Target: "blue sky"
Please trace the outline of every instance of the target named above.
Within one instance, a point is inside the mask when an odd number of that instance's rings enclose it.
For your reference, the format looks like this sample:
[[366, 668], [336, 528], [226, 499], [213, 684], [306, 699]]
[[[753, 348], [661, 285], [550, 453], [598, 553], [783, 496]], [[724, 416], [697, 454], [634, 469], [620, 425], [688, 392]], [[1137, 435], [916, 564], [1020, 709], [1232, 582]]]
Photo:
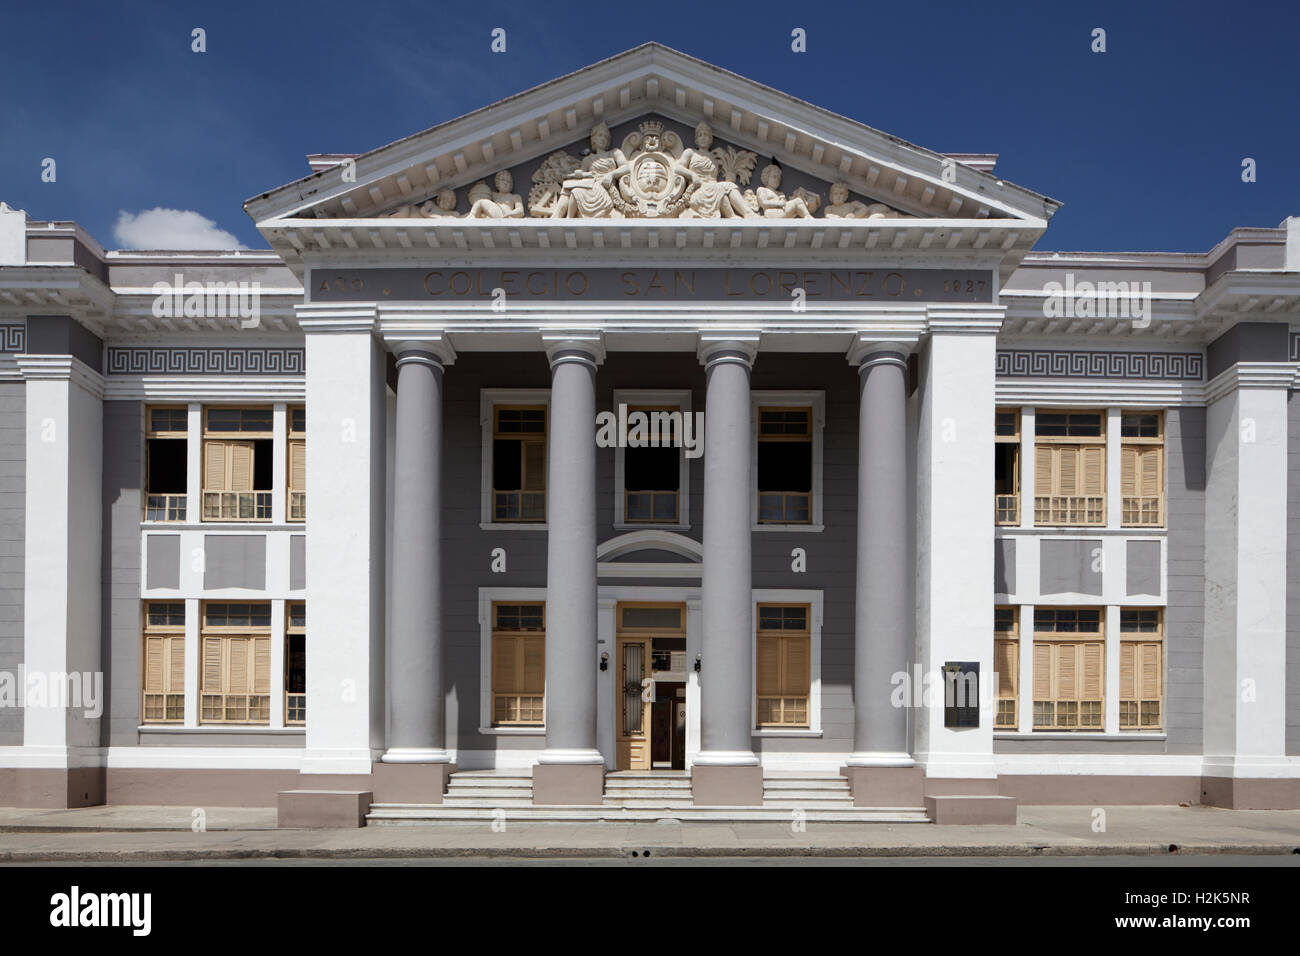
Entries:
[[[158, 207], [195, 212], [252, 249], [266, 247], [240, 206], [244, 199], [309, 173], [304, 156], [312, 152], [364, 152], [652, 39], [936, 151], [998, 153], [1000, 176], [1064, 202], [1038, 249], [1205, 251], [1235, 226], [1276, 226], [1286, 215], [1300, 215], [1300, 3], [957, 3], [619, 3], [363, 2], [78, 3], [5, 1], [0, 24], [0, 198], [40, 219], [75, 219], [111, 249], [119, 219]], [[490, 52], [490, 32], [497, 26], [507, 30], [507, 53]], [[207, 53], [190, 52], [192, 28], [207, 30]], [[1089, 50], [1094, 27], [1107, 30], [1107, 53]], [[790, 51], [793, 28], [807, 30], [807, 53]], [[1244, 157], [1257, 161], [1257, 182], [1241, 182]], [[41, 162], [56, 159], [56, 182], [41, 182]], [[129, 236], [150, 235], [146, 217]]]

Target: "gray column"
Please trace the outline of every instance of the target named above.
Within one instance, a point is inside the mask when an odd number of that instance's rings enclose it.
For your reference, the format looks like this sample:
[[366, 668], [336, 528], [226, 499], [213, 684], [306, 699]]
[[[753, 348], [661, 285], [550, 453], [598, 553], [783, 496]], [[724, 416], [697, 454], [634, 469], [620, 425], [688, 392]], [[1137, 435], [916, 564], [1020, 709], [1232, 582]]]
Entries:
[[859, 443], [854, 690], [855, 711], [854, 750], [849, 766], [912, 767], [907, 734], [907, 708], [892, 706], [893, 674], [907, 671], [910, 637], [907, 576], [908, 506], [906, 450], [906, 355], [892, 348], [869, 351], [860, 363]]
[[752, 506], [750, 386], [751, 350], [739, 342], [713, 342], [700, 352], [707, 373], [703, 541], [701, 695], [701, 751], [693, 763], [707, 767], [754, 767], [759, 763], [752, 749], [752, 669], [753, 615], [751, 562]]
[[440, 469], [441, 464], [443, 364], [438, 355], [415, 346], [399, 346], [393, 496], [393, 549], [390, 621], [391, 685], [390, 689], [391, 713], [389, 747], [382, 761], [400, 763], [447, 763], [442, 675]]
[[548, 431], [547, 514], [547, 590], [545, 659], [546, 675], [546, 748], [538, 758], [542, 765], [603, 765], [596, 737], [597, 646], [595, 375], [600, 355], [599, 345], [581, 340], [558, 341], [547, 351], [553, 373]]

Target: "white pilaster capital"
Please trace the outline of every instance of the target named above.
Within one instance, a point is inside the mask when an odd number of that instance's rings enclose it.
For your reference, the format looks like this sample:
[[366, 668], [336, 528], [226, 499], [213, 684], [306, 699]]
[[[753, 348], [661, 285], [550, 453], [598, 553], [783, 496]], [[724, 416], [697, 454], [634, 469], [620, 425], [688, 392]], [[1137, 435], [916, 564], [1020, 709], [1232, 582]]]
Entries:
[[559, 360], [579, 360], [579, 353], [586, 356], [593, 369], [604, 363], [606, 356], [603, 331], [596, 329], [570, 329], [545, 331], [541, 334], [542, 344], [550, 364], [553, 368]]
[[19, 354], [14, 358], [23, 381], [67, 381], [77, 385], [96, 398], [102, 400], [104, 396], [105, 380], [103, 376], [78, 359], [70, 355], [45, 355]]
[[927, 331], [932, 334], [996, 335], [1001, 329], [1006, 315], [1006, 306], [983, 304], [963, 307], [949, 304], [927, 306], [926, 321]]
[[1300, 363], [1288, 362], [1237, 362], [1215, 376], [1206, 386], [1206, 398], [1208, 403], [1212, 403], [1239, 389], [1288, 389], [1294, 387], [1300, 371]]
[[700, 333], [698, 338], [697, 355], [700, 362], [707, 366], [718, 360], [723, 353], [732, 356], [730, 360], [739, 361], [739, 356], [735, 353], [745, 356], [747, 366], [752, 366], [758, 352], [761, 336], [759, 332], [748, 330], [715, 330]]
[[309, 303], [293, 306], [300, 329], [306, 334], [317, 334], [376, 333], [378, 328], [378, 309], [375, 304], [365, 303], [328, 304], [324, 303]]

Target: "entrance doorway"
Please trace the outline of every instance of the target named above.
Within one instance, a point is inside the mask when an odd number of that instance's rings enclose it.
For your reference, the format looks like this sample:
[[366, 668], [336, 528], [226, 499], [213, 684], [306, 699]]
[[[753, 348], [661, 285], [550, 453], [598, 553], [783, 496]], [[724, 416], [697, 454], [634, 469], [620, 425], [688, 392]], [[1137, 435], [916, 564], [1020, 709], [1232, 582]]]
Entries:
[[687, 708], [686, 703], [686, 605], [677, 603], [620, 602], [617, 607], [617, 760], [617, 770], [685, 769]]

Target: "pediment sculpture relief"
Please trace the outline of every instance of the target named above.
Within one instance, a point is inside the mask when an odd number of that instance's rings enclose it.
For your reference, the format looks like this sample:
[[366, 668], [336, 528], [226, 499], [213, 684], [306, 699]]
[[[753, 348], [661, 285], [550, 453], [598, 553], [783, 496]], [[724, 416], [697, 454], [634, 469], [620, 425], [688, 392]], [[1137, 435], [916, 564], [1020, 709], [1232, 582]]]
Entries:
[[[712, 130], [705, 121], [696, 126], [693, 146], [685, 147], [679, 135], [655, 120], [646, 120], [615, 149], [609, 128], [601, 121], [590, 131], [590, 149], [579, 159], [562, 150], [550, 154], [536, 169], [526, 201], [516, 193], [510, 171], [497, 172], [494, 191], [484, 180], [472, 185], [467, 195], [471, 207], [463, 219], [565, 218], [813, 218], [821, 210], [825, 218], [857, 219], [906, 218], [885, 204], [850, 200], [847, 183], [832, 184], [824, 209], [821, 195], [801, 186], [788, 195], [781, 190], [782, 170], [775, 162], [763, 168], [757, 190], [748, 188], [759, 158], [752, 152], [714, 145]], [[455, 193], [443, 188], [434, 200], [403, 206], [384, 218], [425, 218], [458, 217]]]

